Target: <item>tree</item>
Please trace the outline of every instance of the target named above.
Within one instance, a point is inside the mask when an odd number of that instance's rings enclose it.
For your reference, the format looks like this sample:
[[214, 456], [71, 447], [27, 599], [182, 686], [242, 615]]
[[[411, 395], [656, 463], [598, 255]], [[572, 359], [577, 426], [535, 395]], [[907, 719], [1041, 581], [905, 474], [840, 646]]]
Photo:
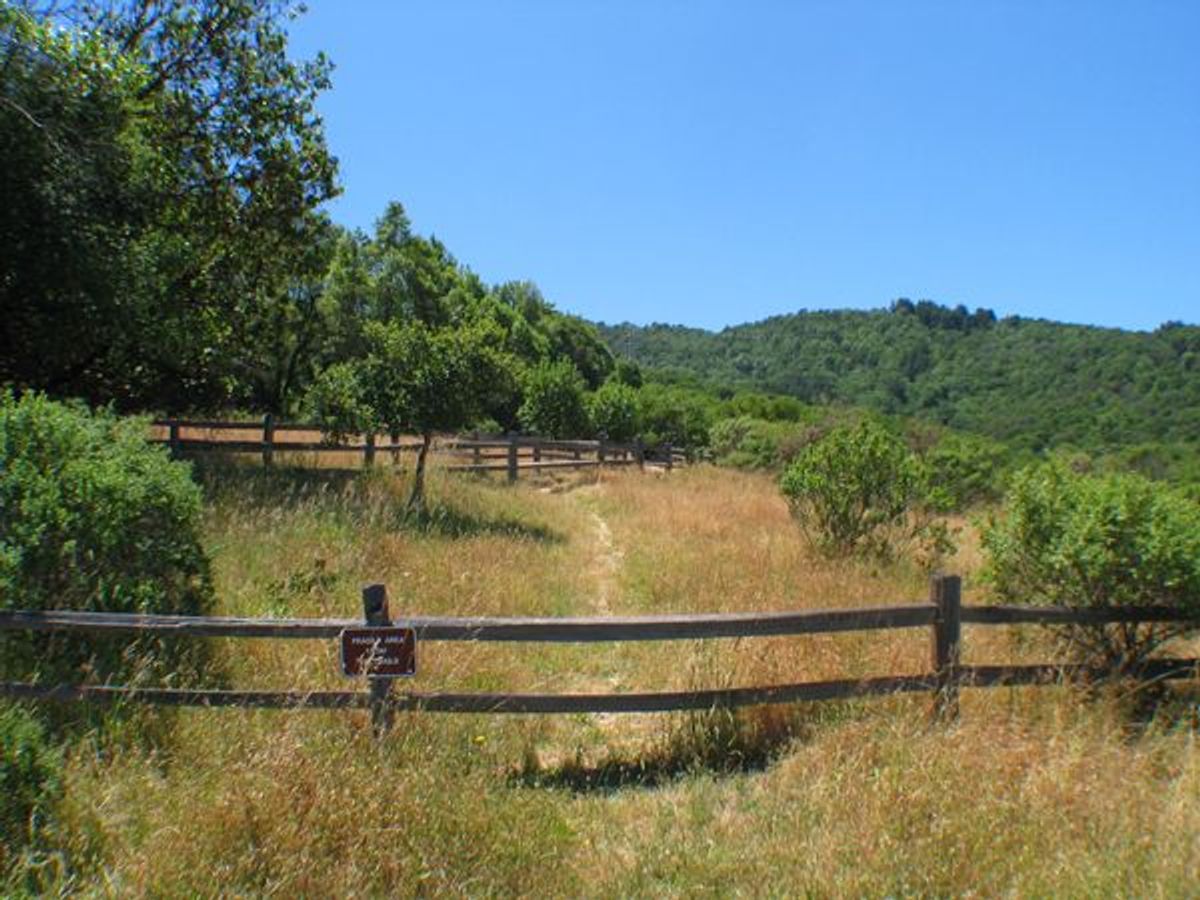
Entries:
[[784, 471], [780, 484], [794, 516], [811, 544], [825, 554], [835, 556], [858, 554], [890, 556], [895, 532], [903, 528], [908, 513], [922, 497], [922, 479], [919, 464], [900, 438], [873, 421], [866, 420], [854, 426], [837, 428], [803, 450]]
[[[53, 35], [64, 22], [76, 27], [55, 45], [10, 23], [31, 17], [4, 7], [8, 57], [4, 114], [28, 119], [4, 153], [28, 145], [52, 163], [19, 167], [13, 177], [16, 195], [51, 209], [35, 242], [3, 235], [15, 271], [34, 275], [17, 282], [20, 306], [41, 312], [12, 326], [39, 339], [45, 344], [77, 328], [88, 340], [70, 343], [70, 358], [40, 366], [4, 360], [19, 384], [137, 405], [172, 407], [219, 404], [238, 391], [229, 361], [269, 306], [287, 302], [294, 278], [310, 274], [304, 252], [325, 226], [317, 209], [336, 193], [334, 160], [328, 151], [314, 99], [328, 84], [328, 61], [294, 62], [286, 54], [286, 5], [276, 0], [134, 0], [53, 5], [37, 26]], [[98, 55], [129, 76], [112, 87], [88, 61]], [[55, 271], [64, 248], [70, 263], [61, 274]], [[55, 79], [77, 87], [72, 93], [55, 89]], [[116, 272], [95, 263], [111, 260], [122, 263]], [[90, 275], [59, 284], [69, 272]], [[79, 221], [101, 228], [78, 229]]]
[[[986, 573], [1002, 602], [1102, 609], [1123, 606], [1167, 606], [1190, 610], [1200, 621], [1200, 505], [1170, 488], [1133, 474], [1098, 476], [1077, 473], [1059, 461], [1027, 467], [1015, 475], [1000, 515], [991, 520], [981, 535], [987, 560]], [[1197, 626], [1193, 623], [1107, 626], [1065, 626], [1060, 634], [1079, 658], [1117, 672], [1134, 672], [1163, 643]]]
[[543, 362], [529, 369], [522, 378], [523, 402], [517, 414], [524, 429], [536, 434], [555, 438], [577, 438], [590, 432], [591, 428], [584, 400], [585, 381], [570, 360], [560, 359], [553, 362]]
[[102, 362], [148, 314], [142, 307], [143, 239], [156, 214], [156, 171], [165, 163], [137, 124], [142, 111], [153, 104], [140, 98], [149, 73], [98, 36], [75, 36], [3, 3], [0, 7], [0, 164], [0, 245], [3, 249], [0, 282], [0, 380], [22, 387], [100, 394]]
[[496, 350], [498, 336], [493, 328], [483, 325], [437, 328], [420, 321], [392, 322], [369, 322], [365, 329], [366, 355], [362, 358], [328, 368], [310, 393], [310, 402], [326, 433], [337, 435], [356, 429], [373, 433], [382, 429], [394, 434], [415, 430], [422, 439], [407, 509], [421, 513], [425, 505], [424, 484], [428, 452], [435, 432], [464, 429], [485, 407], [490, 396], [511, 378], [511, 362]]

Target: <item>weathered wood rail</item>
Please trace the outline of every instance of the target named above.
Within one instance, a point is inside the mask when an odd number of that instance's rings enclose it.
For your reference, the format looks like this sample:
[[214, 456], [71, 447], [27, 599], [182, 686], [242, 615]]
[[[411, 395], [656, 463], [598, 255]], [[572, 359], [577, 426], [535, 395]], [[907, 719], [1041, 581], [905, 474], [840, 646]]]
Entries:
[[[273, 691], [137, 688], [105, 685], [55, 685], [0, 682], [0, 695], [38, 701], [137, 702], [171, 706], [286, 708], [366, 708], [382, 731], [395, 711], [502, 713], [619, 713], [697, 710], [932, 691], [935, 716], [952, 719], [957, 713], [959, 689], [1049, 684], [1080, 677], [1103, 678], [1104, 670], [1079, 664], [962, 665], [962, 625], [991, 626], [1022, 623], [1099, 625], [1196, 621], [1182, 610], [1163, 608], [1074, 609], [1015, 606], [967, 606], [962, 604], [959, 577], [934, 576], [928, 602], [850, 609], [810, 610], [788, 612], [569, 618], [405, 617], [402, 624], [416, 630], [418, 641], [602, 642], [748, 638], [911, 628], [931, 628], [931, 666], [929, 672], [826, 681], [686, 691], [597, 694], [390, 692], [391, 682], [371, 678], [368, 691]], [[51, 610], [0, 611], [0, 630], [91, 632], [96, 634], [145, 633], [227, 638], [332, 639], [346, 628], [361, 626], [364, 619], [264, 619], [143, 615]], [[1196, 678], [1200, 659], [1161, 659], [1152, 661], [1141, 673], [1151, 679]], [[365, 620], [370, 626], [391, 624], [384, 586], [372, 584], [363, 590]]]
[[[604, 440], [556, 440], [520, 435], [474, 436], [438, 436], [430, 449], [433, 455], [446, 458], [445, 468], [454, 471], [479, 472], [505, 472], [510, 481], [516, 481], [522, 471], [656, 465], [670, 469], [687, 461], [686, 454], [669, 444], [646, 448], [641, 442], [621, 443]], [[310, 423], [276, 423], [269, 414], [259, 422], [161, 419], [153, 422], [152, 442], [166, 444], [176, 456], [194, 452], [217, 452], [259, 455], [264, 465], [272, 465], [278, 453], [361, 455], [361, 466], [373, 466], [379, 454], [390, 454], [392, 463], [399, 464], [403, 453], [416, 453], [422, 445], [419, 440], [369, 434], [357, 435], [335, 443], [311, 438], [321, 427]], [[257, 437], [244, 439], [230, 436], [250, 432]]]

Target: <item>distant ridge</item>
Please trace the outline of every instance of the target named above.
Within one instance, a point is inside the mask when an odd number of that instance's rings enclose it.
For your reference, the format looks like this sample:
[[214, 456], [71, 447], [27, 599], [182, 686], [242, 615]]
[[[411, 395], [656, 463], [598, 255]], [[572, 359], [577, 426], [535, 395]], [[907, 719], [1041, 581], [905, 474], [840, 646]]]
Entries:
[[1200, 443], [1200, 326], [1167, 323], [1150, 333], [1012, 317], [999, 319], [988, 309], [947, 308], [928, 301], [897, 300], [889, 309], [798, 312], [714, 332], [682, 326], [597, 325], [612, 351], [658, 371], [660, 378], [691, 377], [711, 385], [752, 388], [791, 395], [812, 403], [839, 403], [925, 418], [1034, 449], [1065, 445], [1087, 448], [1130, 446], [1147, 442]]

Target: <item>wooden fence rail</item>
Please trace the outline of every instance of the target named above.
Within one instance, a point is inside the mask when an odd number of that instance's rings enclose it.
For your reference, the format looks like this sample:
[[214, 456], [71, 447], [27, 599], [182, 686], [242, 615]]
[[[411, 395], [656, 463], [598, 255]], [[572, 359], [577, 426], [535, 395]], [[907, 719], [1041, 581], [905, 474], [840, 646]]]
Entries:
[[[449, 463], [446, 468], [456, 471], [505, 471], [510, 481], [516, 481], [521, 471], [636, 465], [643, 468], [647, 462], [661, 465], [668, 469], [687, 461], [686, 454], [668, 444], [647, 448], [640, 442], [620, 443], [603, 440], [556, 440], [518, 435], [483, 437], [475, 436], [437, 437], [431, 449], [434, 454], [459, 458], [469, 453], [472, 461]], [[307, 423], [277, 423], [269, 414], [258, 422], [161, 419], [151, 423], [155, 428], [167, 430], [165, 436], [152, 436], [151, 442], [167, 444], [175, 456], [194, 451], [259, 454], [264, 465], [271, 465], [279, 452], [362, 454], [363, 466], [372, 466], [378, 453], [390, 453], [394, 464], [399, 462], [400, 453], [414, 453], [422, 446], [420, 441], [394, 439], [381, 443], [377, 435], [360, 435], [351, 440], [333, 442], [305, 437], [289, 440], [288, 432], [308, 435], [321, 430], [318, 425]], [[183, 436], [185, 431], [259, 432], [259, 439]]]
[[[369, 691], [264, 691], [143, 688], [85, 685], [52, 685], [0, 682], [0, 695], [40, 701], [137, 702], [171, 706], [289, 708], [370, 708], [377, 730], [385, 731], [394, 711], [420, 709], [433, 712], [515, 713], [614, 713], [695, 710], [933, 691], [935, 715], [944, 719], [956, 716], [959, 689], [1048, 684], [1079, 677], [1103, 678], [1105, 670], [1078, 664], [962, 665], [962, 625], [1151, 623], [1196, 621], [1181, 610], [1162, 608], [1075, 609], [1016, 606], [963, 606], [958, 576], [933, 577], [929, 602], [863, 608], [783, 612], [588, 618], [523, 617], [507, 618], [413, 616], [403, 619], [421, 641], [605, 642], [764, 637], [922, 627], [932, 628], [931, 671], [922, 673], [763, 686], [648, 693], [586, 694], [406, 692], [392, 695], [390, 680], [369, 678]], [[320, 639], [337, 638], [345, 628], [362, 627], [364, 619], [280, 619], [146, 615], [50, 610], [0, 611], [0, 630], [148, 633], [201, 637]], [[1195, 678], [1200, 659], [1160, 659], [1150, 662], [1140, 673], [1150, 679]], [[385, 587], [373, 584], [362, 591], [366, 624], [391, 625]]]

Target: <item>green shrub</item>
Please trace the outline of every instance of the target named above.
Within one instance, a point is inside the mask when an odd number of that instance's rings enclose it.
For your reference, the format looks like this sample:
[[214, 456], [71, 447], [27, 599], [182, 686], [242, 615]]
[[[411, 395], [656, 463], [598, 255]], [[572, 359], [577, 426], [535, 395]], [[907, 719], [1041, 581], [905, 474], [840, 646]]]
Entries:
[[963, 510], [973, 505], [997, 501], [1002, 493], [1002, 484], [1006, 471], [1010, 465], [1010, 451], [1003, 445], [985, 438], [949, 432], [922, 455], [923, 463], [927, 467], [930, 490], [930, 502], [937, 508], [944, 511]]
[[602, 433], [610, 440], [620, 442], [631, 442], [638, 436], [640, 428], [638, 400], [638, 393], [633, 387], [611, 379], [588, 397], [588, 409], [592, 425], [598, 435]]
[[518, 412], [519, 423], [530, 433], [552, 438], [577, 438], [591, 432], [591, 426], [584, 400], [585, 381], [572, 362], [566, 359], [552, 362], [543, 362], [531, 368], [522, 380], [523, 401]]
[[801, 452], [784, 471], [780, 483], [793, 514], [810, 543], [821, 552], [829, 556], [864, 555], [887, 557], [893, 555], [898, 539], [911, 535], [908, 520], [910, 511], [917, 507], [925, 494], [922, 467], [902, 440], [878, 423], [868, 420], [855, 425], [836, 428]]
[[779, 464], [780, 443], [786, 436], [798, 429], [793, 423], [777, 423], [742, 415], [732, 418], [723, 419], [714, 424], [710, 431], [710, 445], [715, 463], [740, 468], [771, 468]]
[[[989, 523], [981, 536], [987, 559], [986, 573], [1001, 601], [1038, 605], [1101, 608], [1124, 606], [1176, 606], [1200, 615], [1200, 506], [1170, 488], [1133, 474], [1098, 476], [1077, 473], [1059, 461], [1025, 468], [1014, 477], [1001, 515]], [[1134, 670], [1160, 644], [1188, 629], [1181, 625], [1072, 626], [1061, 631], [1078, 658], [1119, 671]]]
[[653, 447], [666, 442], [694, 453], [708, 447], [709, 431], [713, 420], [716, 402], [700, 392], [679, 387], [652, 383], [644, 386], [639, 392], [643, 437], [647, 445]]
[[0, 705], [0, 874], [9, 873], [22, 852], [41, 843], [45, 824], [52, 811], [60, 791], [61, 761], [58, 750], [49, 743], [44, 728], [21, 707]]
[[[150, 613], [202, 614], [209, 611], [212, 598], [208, 564], [199, 539], [201, 495], [185, 464], [170, 461], [166, 450], [146, 443], [146, 422], [54, 402], [32, 392], [19, 399], [0, 393], [0, 609], [68, 609]], [[199, 656], [170, 642], [90, 635], [9, 632], [0, 635], [0, 677], [68, 681], [132, 680], [135, 674], [164, 673], [198, 663]]]

